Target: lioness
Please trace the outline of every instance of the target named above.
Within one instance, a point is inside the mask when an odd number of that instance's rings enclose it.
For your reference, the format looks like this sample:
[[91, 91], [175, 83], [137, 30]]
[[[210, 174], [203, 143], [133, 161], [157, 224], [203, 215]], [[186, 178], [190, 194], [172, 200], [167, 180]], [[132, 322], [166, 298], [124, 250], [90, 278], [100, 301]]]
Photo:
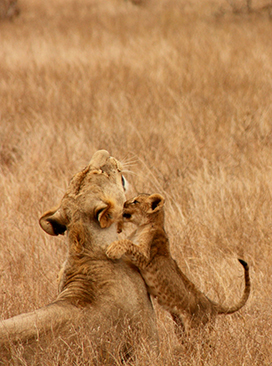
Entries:
[[[240, 301], [235, 305], [231, 307], [226, 307], [212, 301], [200, 291], [196, 287], [183, 273], [178, 266], [175, 260], [171, 256], [168, 237], [164, 229], [164, 198], [158, 194], [142, 194], [125, 202], [122, 216], [117, 229], [120, 233], [124, 224], [129, 222], [137, 225], [137, 229], [132, 233], [128, 239], [114, 241], [108, 248], [106, 252], [107, 256], [112, 259], [116, 259], [120, 258], [125, 254], [139, 269], [146, 283], [149, 293], [158, 299], [158, 303], [171, 313], [173, 319], [183, 332], [185, 328], [182, 318], [185, 314], [189, 320], [186, 329], [196, 328], [206, 323], [217, 314], [230, 314], [239, 310], [246, 302], [249, 296], [250, 288], [249, 269], [247, 263], [239, 259], [245, 270], [245, 286], [244, 293]], [[180, 329], [176, 331], [180, 333]]]
[[143, 340], [151, 346], [157, 346], [157, 332], [155, 314], [144, 282], [137, 268], [123, 261], [113, 262], [105, 255], [105, 251], [109, 244], [117, 238], [116, 227], [116, 222], [122, 210], [125, 199], [124, 189], [125, 181], [122, 175], [122, 166], [115, 158], [111, 157], [107, 151], [102, 150], [95, 153], [87, 167], [73, 177], [59, 206], [43, 214], [40, 220], [40, 225], [45, 232], [51, 235], [58, 235], [67, 232], [68, 254], [61, 280], [60, 292], [54, 302], [42, 308], [30, 313], [17, 316], [0, 322], [0, 353], [3, 360], [5, 354], [10, 355], [11, 350], [10, 345], [22, 341], [26, 348], [29, 344], [32, 348], [52, 335], [54, 345], [60, 333], [61, 348], [65, 344], [72, 346], [71, 338], [73, 334], [77, 338], [78, 329], [84, 328], [88, 335], [88, 339], [95, 353], [94, 358], [100, 360], [104, 364], [114, 365], [117, 359], [131, 353], [131, 347], [137, 345], [136, 336]]

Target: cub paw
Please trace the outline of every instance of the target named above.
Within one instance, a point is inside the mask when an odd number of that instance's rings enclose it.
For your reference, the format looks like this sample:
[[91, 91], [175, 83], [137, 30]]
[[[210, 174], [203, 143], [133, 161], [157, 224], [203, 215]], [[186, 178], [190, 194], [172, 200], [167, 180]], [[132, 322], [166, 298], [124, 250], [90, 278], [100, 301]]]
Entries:
[[113, 241], [109, 246], [106, 252], [107, 257], [111, 259], [120, 259], [124, 253], [125, 253], [126, 249], [123, 245], [121, 245], [119, 241]]

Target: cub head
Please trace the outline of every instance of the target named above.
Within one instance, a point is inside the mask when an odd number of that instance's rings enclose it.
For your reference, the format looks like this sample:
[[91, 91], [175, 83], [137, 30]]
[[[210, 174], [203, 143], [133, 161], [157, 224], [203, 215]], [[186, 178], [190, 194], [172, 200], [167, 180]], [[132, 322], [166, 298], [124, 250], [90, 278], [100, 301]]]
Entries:
[[[141, 194], [125, 202], [123, 211], [122, 216], [122, 223], [129, 222], [138, 225], [143, 225], [153, 221], [158, 218], [159, 213], [163, 212], [163, 208], [165, 200], [164, 197], [157, 193], [149, 195], [150, 194]], [[121, 231], [121, 225], [118, 226], [119, 231]]]

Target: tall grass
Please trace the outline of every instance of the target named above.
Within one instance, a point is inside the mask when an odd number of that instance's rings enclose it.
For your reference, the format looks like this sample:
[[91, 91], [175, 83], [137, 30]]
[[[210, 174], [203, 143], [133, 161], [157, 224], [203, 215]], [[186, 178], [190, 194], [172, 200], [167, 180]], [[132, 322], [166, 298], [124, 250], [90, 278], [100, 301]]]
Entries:
[[[0, 299], [2, 319], [35, 309], [53, 300], [57, 293], [56, 277], [66, 252], [65, 239], [46, 236], [39, 227], [38, 218], [46, 210], [57, 204], [64, 192], [70, 177], [85, 165], [97, 149], [105, 148], [121, 160], [137, 160], [137, 165], [132, 167], [135, 174], [127, 174], [130, 185], [129, 198], [136, 192], [159, 192], [166, 196], [166, 228], [169, 235], [173, 255], [189, 278], [212, 299], [229, 304], [239, 300], [243, 286], [243, 271], [236, 258], [241, 257], [249, 263], [252, 282], [252, 294], [246, 306], [236, 315], [219, 317], [206, 345], [201, 334], [185, 344], [178, 344], [169, 315], [156, 305], [161, 343], [161, 354], [158, 360], [149, 360], [144, 351], [137, 364], [170, 365], [267, 365], [271, 363], [272, 223], [271, 203], [272, 187], [272, 70], [271, 21], [266, 14], [255, 13], [244, 16], [234, 16], [225, 1], [146, 0], [140, 7], [123, 0], [49, 0], [45, 2], [21, 0], [21, 15], [12, 21], [0, 22], [0, 195]], [[70, 365], [69, 357], [59, 360], [56, 355], [57, 350], [52, 348], [39, 364]], [[86, 364], [85, 356], [79, 356], [75, 364]], [[224, 16], [218, 17], [219, 7], [224, 8]]]

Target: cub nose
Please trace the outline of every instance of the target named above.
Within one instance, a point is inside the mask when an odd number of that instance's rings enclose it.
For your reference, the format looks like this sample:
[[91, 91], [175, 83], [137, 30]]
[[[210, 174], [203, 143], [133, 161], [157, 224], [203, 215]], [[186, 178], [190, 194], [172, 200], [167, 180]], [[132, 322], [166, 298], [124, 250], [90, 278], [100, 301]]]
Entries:
[[127, 219], [130, 219], [131, 218], [131, 214], [127, 213], [123, 213], [123, 217]]

